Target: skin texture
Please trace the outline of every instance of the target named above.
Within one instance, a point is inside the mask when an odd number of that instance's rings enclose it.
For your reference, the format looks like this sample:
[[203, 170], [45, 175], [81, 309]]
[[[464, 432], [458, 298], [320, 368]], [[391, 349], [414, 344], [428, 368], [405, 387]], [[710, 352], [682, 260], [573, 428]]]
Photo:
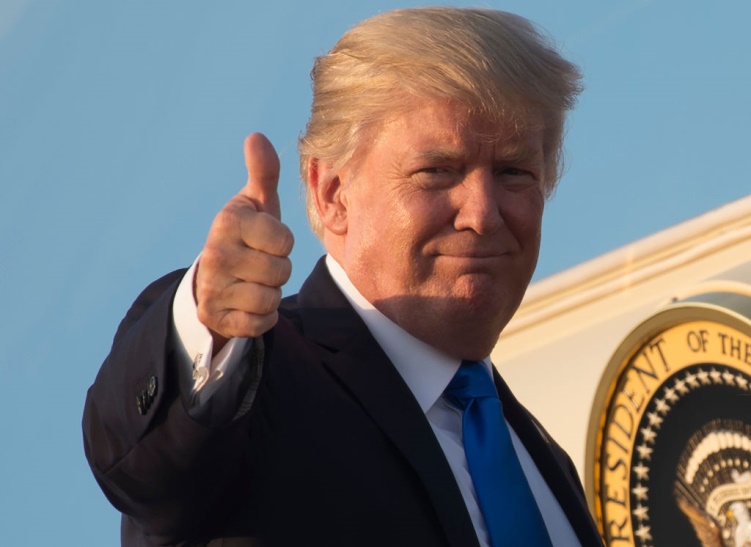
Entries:
[[459, 359], [479, 359], [489, 355], [500, 333], [517, 308], [534, 271], [538, 257], [544, 199], [542, 188], [544, 168], [543, 133], [536, 129], [519, 134], [514, 125], [488, 122], [462, 113], [467, 111], [445, 102], [422, 101], [386, 120], [371, 142], [358, 153], [350, 165], [338, 170], [322, 161], [310, 160], [309, 178], [325, 228], [324, 245], [343, 267], [355, 286], [376, 308], [417, 338]]

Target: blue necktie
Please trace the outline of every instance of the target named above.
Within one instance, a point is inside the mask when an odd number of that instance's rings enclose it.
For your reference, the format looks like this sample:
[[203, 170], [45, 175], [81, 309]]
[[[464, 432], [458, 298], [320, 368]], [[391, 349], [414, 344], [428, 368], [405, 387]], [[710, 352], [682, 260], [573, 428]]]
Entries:
[[465, 360], [445, 391], [446, 396], [452, 404], [463, 410], [463, 441], [469, 469], [493, 547], [506, 546], [522, 546], [527, 547], [552, 546], [539, 510], [515, 452], [493, 381], [484, 363]]

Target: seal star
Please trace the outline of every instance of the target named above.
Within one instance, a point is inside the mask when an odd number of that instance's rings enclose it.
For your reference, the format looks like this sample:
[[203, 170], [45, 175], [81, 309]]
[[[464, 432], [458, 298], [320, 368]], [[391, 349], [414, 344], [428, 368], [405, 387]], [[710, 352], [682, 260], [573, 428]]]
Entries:
[[651, 454], [653, 451], [653, 449], [649, 447], [645, 444], [641, 444], [636, 447], [636, 448], [639, 453], [641, 459], [645, 459], [647, 460], [651, 458]]
[[699, 369], [697, 373], [697, 375], [702, 383], [706, 385], [710, 384], [709, 375], [705, 370]]
[[664, 399], [658, 399], [655, 403], [655, 407], [658, 412], [664, 415], [665, 414], [670, 410], [670, 406], [668, 405]]
[[728, 371], [725, 371], [722, 375], [723, 379], [724, 379], [726, 384], [731, 386], [734, 385], [735, 375]]
[[709, 374], [712, 378], [713, 381], [718, 384], [722, 383], [722, 374], [718, 371], [715, 369], [713, 367]]
[[648, 420], [649, 418], [650, 425], [659, 429], [663, 421], [663, 418], [658, 415], [657, 413], [652, 412], [647, 414]]
[[680, 394], [683, 395], [688, 394], [689, 390], [686, 386], [686, 382], [683, 380], [678, 379], [675, 383], [675, 389], [677, 389]]
[[642, 520], [648, 519], [648, 512], [649, 508], [639, 503], [635, 509], [633, 509], [632, 513], [637, 519]]
[[643, 542], [648, 541], [652, 539], [651, 532], [651, 527], [643, 525], [639, 529], [634, 532], [636, 536], [638, 536]]
[[748, 380], [741, 375], [736, 375], [735, 380], [736, 384], [743, 389], [747, 389], [749, 383]]
[[650, 428], [643, 428], [642, 427], [641, 432], [644, 438], [645, 442], [649, 442], [653, 443], [656, 437], [656, 432]]
[[636, 496], [638, 500], [646, 500], [648, 497], [648, 488], [644, 486], [640, 483], [636, 483], [638, 484], [632, 489], [632, 493]]
[[649, 472], [649, 467], [644, 466], [641, 462], [637, 466], [633, 467], [633, 471], [637, 476], [639, 480], [647, 480]]
[[685, 378], [686, 382], [693, 388], [695, 388], [699, 387], [699, 384], [697, 380], [697, 375], [695, 374], [687, 374]]

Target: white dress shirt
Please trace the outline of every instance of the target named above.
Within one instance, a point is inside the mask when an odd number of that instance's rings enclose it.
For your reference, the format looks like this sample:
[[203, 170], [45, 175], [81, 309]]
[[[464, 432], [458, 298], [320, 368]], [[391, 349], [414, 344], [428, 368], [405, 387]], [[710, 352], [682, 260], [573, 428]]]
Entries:
[[[351, 282], [343, 269], [331, 256], [327, 255], [326, 264], [335, 282], [393, 364], [417, 400], [437, 438], [456, 480], [482, 547], [489, 547], [487, 529], [479, 507], [472, 479], [469, 473], [462, 441], [462, 412], [448, 403], [443, 397], [443, 392], [460, 366], [460, 362], [413, 337], [385, 316], [363, 297]], [[186, 370], [194, 376], [193, 393], [199, 404], [208, 400], [222, 380], [242, 358], [247, 351], [248, 339], [232, 339], [211, 362], [212, 342], [210, 333], [197, 319], [195, 302], [192, 291], [195, 262], [183, 279], [177, 292], [173, 306], [174, 327], [177, 339], [182, 342], [185, 352], [183, 356]], [[578, 539], [558, 502], [517, 435], [509, 425], [513, 445], [555, 547], [580, 546]], [[490, 372], [491, 365], [488, 358], [484, 362]]]

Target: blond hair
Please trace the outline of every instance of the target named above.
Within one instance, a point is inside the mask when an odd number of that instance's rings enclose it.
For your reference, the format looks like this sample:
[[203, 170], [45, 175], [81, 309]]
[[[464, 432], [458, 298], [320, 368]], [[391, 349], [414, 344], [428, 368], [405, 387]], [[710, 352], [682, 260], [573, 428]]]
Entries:
[[[565, 112], [572, 108], [581, 89], [581, 76], [577, 67], [562, 57], [551, 42], [527, 20], [517, 15], [495, 10], [439, 7], [398, 10], [384, 13], [363, 21], [345, 33], [329, 53], [316, 59], [312, 72], [313, 100], [309, 122], [299, 141], [302, 180], [307, 187], [308, 161], [314, 157], [341, 167], [352, 159], [371, 131], [390, 114], [408, 106], [413, 98], [447, 100], [466, 107], [473, 115], [485, 116], [491, 120], [508, 120], [522, 128], [536, 113], [544, 122], [546, 172], [543, 183], [546, 196], [552, 194], [560, 174]], [[313, 231], [320, 237], [322, 228], [311, 192], [307, 192], [308, 217]]]

